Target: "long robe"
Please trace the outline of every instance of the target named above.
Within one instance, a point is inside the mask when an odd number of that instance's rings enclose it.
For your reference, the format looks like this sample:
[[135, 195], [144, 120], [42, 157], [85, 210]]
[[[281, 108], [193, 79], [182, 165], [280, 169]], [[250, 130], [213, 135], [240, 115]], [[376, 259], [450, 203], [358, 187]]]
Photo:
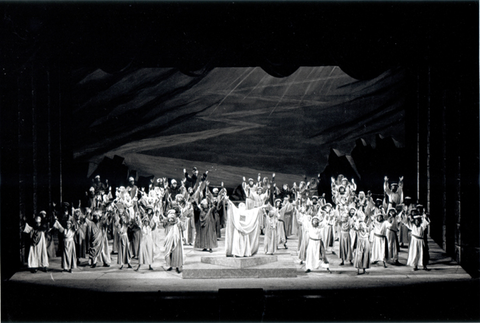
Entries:
[[354, 254], [354, 267], [358, 269], [365, 269], [369, 268], [370, 260], [370, 246], [368, 229], [364, 222], [356, 225], [357, 234], [356, 238]]
[[122, 265], [131, 263], [130, 262], [131, 256], [130, 252], [128, 235], [127, 232], [128, 228], [125, 224], [123, 225], [118, 222], [115, 224], [117, 227], [118, 237], [119, 241], [118, 246], [118, 251], [117, 264]]
[[285, 227], [286, 237], [287, 237], [293, 234], [293, 218], [294, 208], [292, 204], [288, 202], [284, 205], [285, 210], [284, 213], [284, 217]]
[[216, 233], [215, 230], [215, 220], [212, 213], [212, 208], [205, 210], [201, 207], [197, 209], [198, 219], [195, 215], [195, 224], [196, 234], [195, 243], [194, 247], [202, 249], [212, 249], [218, 246]]
[[386, 234], [388, 246], [388, 256], [389, 260], [393, 262], [397, 262], [398, 260], [399, 245], [398, 236], [399, 226], [397, 218], [397, 216], [395, 216], [392, 220], [391, 224], [387, 229]]
[[302, 236], [300, 244], [299, 254], [299, 258], [302, 262], [306, 260], [306, 253], [308, 246], [309, 242], [310, 244], [308, 225], [305, 224], [310, 222], [312, 218], [310, 214], [305, 214], [303, 215], [302, 215], [299, 221], [300, 222], [302, 223], [301, 228], [302, 226]]
[[309, 240], [306, 252], [305, 262], [305, 266], [307, 270], [317, 269], [321, 267], [328, 268], [329, 264], [326, 254], [325, 248], [323, 242], [323, 233], [326, 222], [322, 221], [319, 226], [315, 227], [309, 222], [304, 222], [303, 224], [306, 228], [308, 232]]
[[30, 236], [33, 240], [31, 244], [28, 259], [28, 268], [48, 267], [49, 263], [47, 251], [47, 246], [45, 236], [45, 230], [34, 229], [30, 232]]
[[404, 222], [407, 227], [411, 230], [411, 240], [408, 253], [407, 266], [417, 267], [420, 266], [425, 266], [428, 264], [424, 262], [424, 253], [429, 251], [425, 250], [424, 237], [425, 231], [428, 226], [428, 222], [424, 220], [418, 228], [414, 223], [408, 222]]
[[270, 211], [269, 215], [265, 217], [264, 225], [265, 225], [264, 231], [265, 235], [264, 240], [264, 250], [265, 254], [269, 255], [273, 255], [277, 251], [278, 245], [278, 232], [277, 228], [279, 224], [278, 215], [276, 212]]
[[372, 262], [381, 261], [386, 261], [388, 258], [388, 246], [387, 242], [386, 233], [387, 228], [392, 225], [386, 221], [380, 222], [375, 220], [374, 224], [373, 233], [373, 240], [371, 260]]
[[178, 223], [173, 223], [165, 222], [164, 225], [166, 234], [165, 241], [165, 259], [167, 267], [173, 267], [182, 268], [184, 262], [183, 259], [183, 246], [181, 234], [181, 228]]
[[250, 209], [250, 210], [237, 208], [231, 201], [228, 201], [225, 237], [226, 255], [229, 256], [249, 257], [254, 255], [258, 252], [260, 231], [260, 217], [263, 217], [263, 212], [261, 212], [259, 208]]
[[68, 270], [77, 268], [76, 262], [77, 258], [75, 250], [75, 243], [74, 241], [75, 231], [70, 229], [64, 229], [57, 221], [54, 226], [54, 227], [60, 231], [64, 242], [63, 246], [62, 257], [61, 263], [64, 270]]
[[162, 255], [162, 246], [161, 235], [160, 220], [158, 215], [154, 215], [152, 219], [155, 224], [156, 224], [153, 230], [152, 229], [152, 234], [153, 248], [154, 258], [156, 258]]
[[278, 223], [276, 227], [277, 229], [277, 243], [278, 245], [282, 244], [286, 244], [287, 240], [286, 230], [285, 219], [285, 212], [286, 208], [285, 207], [281, 209], [276, 209], [270, 212], [275, 212], [278, 219]]
[[342, 262], [346, 260], [351, 261], [353, 260], [352, 251], [352, 246], [350, 232], [351, 224], [351, 220], [348, 216], [343, 219], [339, 221], [340, 225], [339, 249], [339, 256], [342, 260]]
[[152, 265], [154, 256], [153, 245], [152, 230], [150, 226], [148, 225], [142, 225], [141, 232], [142, 235], [140, 243], [139, 252], [138, 256], [139, 264], [143, 264]]
[[78, 221], [75, 225], [76, 228], [75, 233], [74, 239], [75, 245], [75, 250], [77, 258], [77, 259], [82, 258], [86, 258], [87, 256], [87, 252], [86, 233], [87, 227], [86, 223], [78, 223]]
[[110, 258], [110, 254], [108, 250], [108, 237], [106, 236], [106, 232], [104, 228], [105, 223], [105, 219], [101, 219], [98, 223], [94, 223], [93, 221], [86, 219], [87, 229], [90, 234], [90, 242], [89, 254], [92, 264], [96, 264], [98, 259], [105, 265], [109, 265], [111, 261]]

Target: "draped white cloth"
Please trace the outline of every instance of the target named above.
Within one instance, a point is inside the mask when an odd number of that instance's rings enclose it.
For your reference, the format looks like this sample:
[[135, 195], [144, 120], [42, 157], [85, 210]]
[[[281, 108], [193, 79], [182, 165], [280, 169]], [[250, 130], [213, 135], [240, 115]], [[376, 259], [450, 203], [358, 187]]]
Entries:
[[256, 208], [248, 210], [245, 208], [238, 209], [230, 200], [228, 204], [226, 232], [226, 255], [229, 256], [249, 257], [254, 255], [257, 253], [259, 246], [260, 224], [260, 218], [264, 214], [259, 210], [262, 208]]

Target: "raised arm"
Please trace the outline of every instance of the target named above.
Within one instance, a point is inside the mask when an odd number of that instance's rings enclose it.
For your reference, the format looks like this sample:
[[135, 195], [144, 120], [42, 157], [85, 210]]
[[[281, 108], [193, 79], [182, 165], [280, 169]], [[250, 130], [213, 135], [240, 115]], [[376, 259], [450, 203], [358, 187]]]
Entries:
[[388, 180], [389, 180], [387, 176], [385, 176], [384, 179], [384, 192], [388, 195], [390, 195], [392, 193], [390, 189], [388, 184]]

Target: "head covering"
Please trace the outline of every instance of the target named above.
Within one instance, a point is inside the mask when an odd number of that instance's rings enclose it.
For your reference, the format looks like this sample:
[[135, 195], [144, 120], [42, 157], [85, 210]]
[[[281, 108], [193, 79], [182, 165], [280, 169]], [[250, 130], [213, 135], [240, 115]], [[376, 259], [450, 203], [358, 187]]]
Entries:
[[191, 169], [194, 171], [198, 171], [196, 167], [195, 166]]
[[172, 185], [173, 183], [177, 183], [178, 182], [174, 179], [171, 180]]
[[213, 188], [212, 192], [213, 190], [213, 193], [218, 193], [219, 189], [218, 191], [218, 188]]
[[313, 195], [312, 197], [312, 201], [313, 199], [317, 199], [318, 201], [318, 196], [317, 195]]
[[208, 203], [207, 199], [204, 198], [200, 203], [200, 204], [204, 205], [208, 205]]
[[406, 200], [411, 200], [411, 197], [407, 196], [403, 199]]
[[129, 177], [129, 180], [130, 182], [135, 180], [134, 179], [133, 177]]
[[175, 197], [175, 199], [180, 201], [183, 200], [184, 200], [184, 196], [181, 194], [177, 194]]
[[388, 215], [390, 212], [390, 211], [394, 211], [396, 215], [397, 211], [396, 208], [392, 207], [390, 207], [387, 212]]
[[253, 178], [249, 178], [248, 181], [251, 182], [249, 181], [254, 181]]
[[96, 175], [95, 178], [100, 178], [100, 175]]
[[382, 199], [378, 198], [374, 201], [377, 202], [383, 202]]
[[327, 203], [321, 207], [324, 211], [327, 207], [328, 207], [332, 208], [332, 204], [331, 203]]
[[423, 208], [425, 207], [421, 204], [417, 204], [416, 206], [417, 210], [419, 208]]
[[276, 202], [280, 202], [281, 204], [282, 200], [278, 198], [273, 202], [276, 204], [278, 203]]
[[46, 215], [47, 214], [46, 211], [43, 210], [39, 212], [39, 215], [43, 214]]

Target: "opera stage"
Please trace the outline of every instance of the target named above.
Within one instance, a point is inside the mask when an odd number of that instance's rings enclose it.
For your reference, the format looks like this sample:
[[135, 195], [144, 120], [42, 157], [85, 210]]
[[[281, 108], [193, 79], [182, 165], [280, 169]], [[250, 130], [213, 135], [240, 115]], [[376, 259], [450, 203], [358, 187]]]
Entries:
[[[82, 265], [71, 274], [62, 272], [60, 266], [60, 258], [52, 259], [48, 272], [30, 273], [27, 268], [18, 272], [2, 285], [4, 300], [3, 309], [8, 321], [57, 321], [70, 320], [93, 321], [156, 321], [241, 320], [245, 321], [351, 320], [475, 320], [480, 318], [478, 306], [479, 292], [478, 279], [473, 279], [436, 244], [430, 239], [430, 271], [412, 271], [410, 267], [389, 265], [387, 269], [380, 264], [371, 266], [366, 275], [359, 275], [352, 265], [339, 266], [340, 261], [336, 255], [329, 255], [331, 274], [322, 269], [306, 274], [297, 257], [297, 238], [293, 236], [288, 241], [288, 249], [279, 249], [275, 256], [278, 260], [244, 268], [216, 265], [206, 258], [218, 258], [218, 262], [240, 260], [224, 257], [224, 235], [213, 253], [204, 252], [185, 245], [185, 262], [183, 274], [164, 270], [165, 261], [162, 257], [156, 258], [151, 272], [145, 264], [138, 272], [130, 269], [119, 270], [116, 260], [116, 256], [112, 256], [112, 266], [108, 268], [102, 267], [90, 268], [85, 259]], [[270, 257], [263, 255], [263, 236], [261, 236], [259, 253], [254, 258]], [[408, 249], [400, 251], [400, 262], [405, 265]], [[135, 269], [137, 260], [132, 260], [132, 265]], [[335, 242], [334, 251], [338, 249], [338, 242]], [[195, 277], [203, 277], [212, 279], [200, 279]], [[208, 276], [209, 271], [216, 273]]]

